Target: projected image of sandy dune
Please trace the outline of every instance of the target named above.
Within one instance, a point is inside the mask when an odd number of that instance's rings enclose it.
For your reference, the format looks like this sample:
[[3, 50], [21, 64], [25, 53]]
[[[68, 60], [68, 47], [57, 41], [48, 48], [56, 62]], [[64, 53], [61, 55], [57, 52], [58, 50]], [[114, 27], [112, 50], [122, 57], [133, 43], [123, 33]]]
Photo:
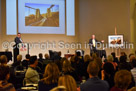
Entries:
[[59, 5], [42, 4], [41, 4], [25, 3], [25, 26], [44, 26], [55, 27], [59, 27]]

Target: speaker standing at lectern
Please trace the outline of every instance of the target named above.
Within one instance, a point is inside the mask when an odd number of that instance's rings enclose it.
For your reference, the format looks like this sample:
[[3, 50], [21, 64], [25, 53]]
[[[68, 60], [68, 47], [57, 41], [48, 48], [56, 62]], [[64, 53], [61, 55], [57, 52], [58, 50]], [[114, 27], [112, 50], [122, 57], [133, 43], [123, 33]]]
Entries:
[[19, 33], [18, 33], [16, 38], [14, 39], [15, 45], [13, 46], [14, 48], [13, 47], [14, 55], [14, 62], [18, 61], [17, 60], [17, 55], [19, 55], [19, 43], [22, 43], [23, 42], [21, 38], [21, 34]]

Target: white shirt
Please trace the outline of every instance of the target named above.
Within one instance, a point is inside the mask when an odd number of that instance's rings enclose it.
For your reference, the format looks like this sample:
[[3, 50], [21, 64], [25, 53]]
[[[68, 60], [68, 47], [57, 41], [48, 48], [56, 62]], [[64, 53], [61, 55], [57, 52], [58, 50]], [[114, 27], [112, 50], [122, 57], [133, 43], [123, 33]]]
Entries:
[[93, 39], [92, 41], [93, 43], [94, 48], [95, 46], [95, 39]]

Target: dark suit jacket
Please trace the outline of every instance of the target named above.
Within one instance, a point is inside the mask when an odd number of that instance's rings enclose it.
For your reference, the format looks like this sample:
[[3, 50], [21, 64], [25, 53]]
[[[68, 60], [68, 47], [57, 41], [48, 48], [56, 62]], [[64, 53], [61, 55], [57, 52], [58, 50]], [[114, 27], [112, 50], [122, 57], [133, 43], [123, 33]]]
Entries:
[[[90, 39], [89, 42], [90, 46], [91, 44], [93, 48], [94, 47], [93, 44], [93, 39]], [[98, 42], [95, 38], [95, 43]]]
[[80, 90], [83, 91], [109, 91], [109, 85], [106, 81], [102, 80], [97, 77], [92, 77], [94, 78], [89, 78], [86, 82], [80, 85]]
[[14, 40], [15, 43], [17, 44], [22, 43], [22, 42], [19, 37], [16, 37]]

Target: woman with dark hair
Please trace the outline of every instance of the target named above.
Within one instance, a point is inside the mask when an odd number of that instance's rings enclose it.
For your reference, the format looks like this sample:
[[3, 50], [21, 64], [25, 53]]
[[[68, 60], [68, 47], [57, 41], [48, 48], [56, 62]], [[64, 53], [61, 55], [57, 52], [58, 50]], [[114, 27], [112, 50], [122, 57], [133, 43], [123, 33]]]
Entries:
[[44, 76], [43, 80], [42, 78], [40, 82], [39, 80], [38, 86], [39, 84], [39, 88], [38, 91], [48, 91], [57, 86], [58, 84], [57, 85], [59, 76], [59, 71], [58, 66], [54, 63], [50, 63], [46, 66], [45, 71], [43, 76]]
[[26, 60], [25, 58], [22, 62], [22, 66], [25, 67], [26, 67], [26, 70], [28, 68], [29, 64], [30, 55], [28, 54], [25, 55]]
[[115, 52], [112, 52], [111, 55], [112, 55], [114, 60], [112, 61], [115, 62], [118, 64], [119, 62], [117, 57], [116, 56]]
[[102, 78], [100, 79], [107, 81], [111, 89], [114, 85], [114, 76], [115, 72], [114, 67], [112, 64], [113, 63], [107, 62], [106, 62], [103, 67], [103, 71], [102, 69], [101, 73], [102, 71], [101, 75], [102, 73]]
[[0, 91], [15, 91], [15, 90], [14, 86], [10, 83], [8, 83], [8, 79], [10, 78], [10, 74], [9, 67], [4, 65], [0, 65]]
[[125, 69], [130, 71], [132, 68], [132, 67], [127, 61], [127, 56], [120, 56], [119, 69]]

